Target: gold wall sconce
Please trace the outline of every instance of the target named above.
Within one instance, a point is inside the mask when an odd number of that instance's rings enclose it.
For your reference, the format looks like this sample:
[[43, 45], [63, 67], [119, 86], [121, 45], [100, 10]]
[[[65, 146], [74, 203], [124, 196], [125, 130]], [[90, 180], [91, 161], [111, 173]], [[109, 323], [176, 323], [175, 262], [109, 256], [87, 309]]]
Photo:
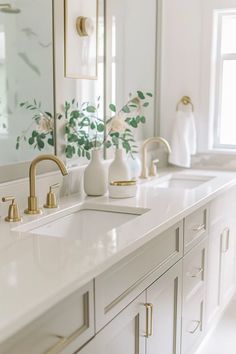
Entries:
[[92, 19], [87, 17], [79, 16], [76, 21], [76, 26], [78, 34], [82, 37], [84, 37], [91, 36], [94, 32], [95, 29], [94, 24]]
[[194, 106], [190, 97], [188, 96], [183, 96], [180, 100], [180, 102], [179, 100], [176, 107], [176, 111], [178, 111], [181, 104], [186, 105], [184, 106], [190, 105], [193, 113], [194, 111]]

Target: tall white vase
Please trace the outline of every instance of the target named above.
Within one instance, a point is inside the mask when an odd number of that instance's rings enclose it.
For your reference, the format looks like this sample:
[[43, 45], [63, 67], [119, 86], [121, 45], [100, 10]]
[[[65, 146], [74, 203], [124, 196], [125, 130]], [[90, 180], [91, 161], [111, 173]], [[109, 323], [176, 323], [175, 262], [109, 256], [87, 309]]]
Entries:
[[115, 157], [109, 168], [108, 178], [109, 182], [116, 181], [128, 180], [131, 178], [130, 173], [130, 169], [127, 162], [127, 158], [123, 149], [116, 149], [115, 153]]
[[101, 150], [99, 149], [95, 149], [93, 150], [92, 151], [91, 160], [89, 164], [85, 169], [84, 176], [84, 189], [86, 194], [90, 196], [100, 196], [104, 195], [107, 191], [108, 184], [107, 177], [107, 170], [106, 170], [101, 158]]

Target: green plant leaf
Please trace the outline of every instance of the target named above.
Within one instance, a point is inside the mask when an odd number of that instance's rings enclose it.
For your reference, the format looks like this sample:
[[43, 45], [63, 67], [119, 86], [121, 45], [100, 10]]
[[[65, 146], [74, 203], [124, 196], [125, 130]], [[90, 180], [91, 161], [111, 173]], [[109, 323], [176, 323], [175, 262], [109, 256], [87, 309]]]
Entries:
[[147, 121], [146, 120], [145, 116], [142, 116], [141, 115], [140, 120], [143, 124]]
[[33, 136], [29, 138], [28, 141], [29, 145], [33, 145], [35, 141], [35, 138]]
[[87, 108], [86, 106], [86, 111], [90, 113], [95, 113], [96, 112], [96, 108], [93, 106], [88, 106]]
[[145, 97], [142, 91], [137, 91], [138, 96], [141, 100], [145, 99]]
[[149, 106], [149, 102], [145, 102], [143, 105], [143, 107], [148, 107]]
[[90, 152], [88, 151], [86, 151], [86, 157], [89, 161], [90, 159]]
[[75, 149], [74, 146], [70, 145], [67, 145], [65, 151], [66, 157], [68, 158], [72, 158], [75, 153]]
[[126, 113], [130, 113], [130, 110], [128, 106], [126, 104], [122, 109], [123, 112]]
[[112, 112], [116, 113], [116, 106], [114, 104], [110, 104], [109, 107]]
[[104, 130], [104, 125], [105, 124], [101, 123], [97, 125], [97, 128], [98, 132], [103, 132]]
[[145, 94], [148, 95], [146, 96], [153, 97], [153, 94], [149, 92]]
[[50, 112], [46, 112], [45, 110], [46, 115], [50, 117], [51, 118], [52, 118], [52, 114]]
[[50, 146], [54, 146], [54, 142], [53, 138], [48, 138], [48, 140], [47, 141]]
[[135, 118], [132, 118], [130, 122], [129, 121], [129, 125], [133, 127], [133, 128], [137, 128], [138, 126], [137, 122], [136, 122]]
[[43, 141], [44, 140], [38, 139], [37, 138], [37, 142], [39, 149], [40, 150], [44, 148], [45, 144]]
[[96, 127], [95, 123], [93, 121], [90, 126], [90, 127], [93, 131]]

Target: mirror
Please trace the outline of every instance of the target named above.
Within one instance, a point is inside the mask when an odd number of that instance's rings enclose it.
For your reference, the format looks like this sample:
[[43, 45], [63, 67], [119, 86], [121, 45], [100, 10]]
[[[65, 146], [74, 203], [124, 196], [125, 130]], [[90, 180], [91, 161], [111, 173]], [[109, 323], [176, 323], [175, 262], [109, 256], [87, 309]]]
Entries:
[[136, 95], [138, 90], [144, 92], [150, 92], [154, 95], [149, 108], [145, 110], [146, 119], [146, 124], [142, 126], [141, 130], [136, 138], [142, 140], [148, 137], [155, 135], [157, 128], [157, 111], [155, 102], [157, 81], [157, 52], [158, 1], [154, 0], [149, 0], [145, 3], [141, 0], [111, 0], [106, 2], [107, 34], [107, 83], [106, 87], [108, 103], [115, 103], [118, 108], [122, 108], [129, 99], [129, 94]]
[[[54, 103], [53, 86], [53, 23], [52, 19], [53, 11], [53, 5], [52, 0], [10, 0], [9, 3], [0, 4], [0, 166], [12, 165], [18, 163], [28, 161], [41, 152], [46, 153], [54, 153], [53, 130]], [[42, 102], [42, 106], [40, 109], [40, 102]]]

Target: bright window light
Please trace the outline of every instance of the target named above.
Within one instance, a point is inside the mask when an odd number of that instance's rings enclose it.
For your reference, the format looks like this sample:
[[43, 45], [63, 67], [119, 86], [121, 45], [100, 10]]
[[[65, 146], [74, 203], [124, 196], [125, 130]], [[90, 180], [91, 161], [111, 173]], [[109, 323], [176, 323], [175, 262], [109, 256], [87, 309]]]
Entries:
[[217, 37], [216, 35], [215, 72], [214, 109], [215, 130], [214, 128], [214, 147], [221, 148], [236, 148], [236, 39], [236, 10], [234, 11], [217, 13], [216, 29]]

